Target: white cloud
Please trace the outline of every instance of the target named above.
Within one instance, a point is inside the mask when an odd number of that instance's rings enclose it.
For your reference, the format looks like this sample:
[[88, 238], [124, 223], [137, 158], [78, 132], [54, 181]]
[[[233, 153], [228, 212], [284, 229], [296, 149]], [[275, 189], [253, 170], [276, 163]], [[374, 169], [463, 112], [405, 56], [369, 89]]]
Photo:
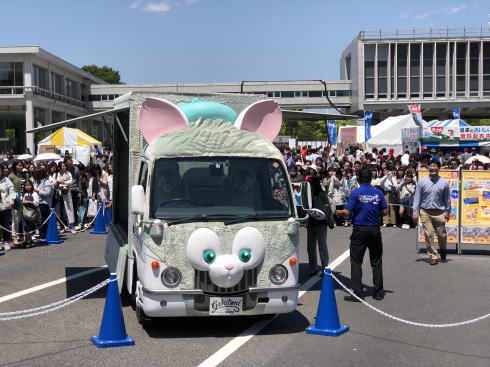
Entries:
[[152, 12], [165, 12], [169, 11], [172, 7], [172, 5], [164, 1], [158, 3], [152, 2], [151, 2], [144, 7], [143, 10], [143, 11]]
[[134, 1], [133, 3], [131, 3], [129, 7], [131, 8], [129, 9], [137, 9], [140, 5], [142, 1], [143, 0], [138, 0]]
[[466, 4], [462, 4], [462, 5], [452, 7], [447, 11], [449, 15], [455, 14], [466, 8], [467, 8], [467, 6]]
[[466, 4], [459, 4], [461, 5], [457, 5], [443, 8], [432, 9], [424, 11], [423, 13], [417, 14], [413, 17], [417, 20], [422, 20], [429, 17], [430, 16], [435, 16], [443, 14], [444, 15], [450, 16], [458, 13], [463, 10], [467, 8], [469, 6]]

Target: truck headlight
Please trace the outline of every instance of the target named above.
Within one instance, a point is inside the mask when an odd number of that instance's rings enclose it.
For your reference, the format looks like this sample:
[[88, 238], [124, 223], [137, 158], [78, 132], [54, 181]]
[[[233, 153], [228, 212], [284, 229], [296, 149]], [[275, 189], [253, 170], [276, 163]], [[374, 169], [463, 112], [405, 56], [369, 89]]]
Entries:
[[173, 288], [177, 287], [180, 283], [182, 279], [182, 275], [180, 271], [178, 269], [171, 267], [167, 267], [162, 273], [161, 278], [163, 285], [164, 285], [168, 288]]
[[288, 272], [286, 268], [282, 265], [279, 264], [272, 267], [269, 273], [269, 277], [271, 282], [276, 285], [278, 285], [282, 284], [287, 280], [288, 276]]

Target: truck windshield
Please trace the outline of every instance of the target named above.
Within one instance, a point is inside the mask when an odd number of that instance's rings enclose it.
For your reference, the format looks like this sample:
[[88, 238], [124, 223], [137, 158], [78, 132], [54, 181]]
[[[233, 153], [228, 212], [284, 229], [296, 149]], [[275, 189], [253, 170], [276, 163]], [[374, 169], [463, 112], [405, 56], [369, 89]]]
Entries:
[[214, 217], [218, 220], [226, 220], [253, 215], [259, 220], [286, 218], [292, 216], [292, 204], [287, 177], [282, 165], [277, 160], [253, 158], [238, 158], [201, 157], [197, 158], [163, 158], [156, 161], [152, 177], [151, 202], [151, 217], [170, 220], [203, 216]]

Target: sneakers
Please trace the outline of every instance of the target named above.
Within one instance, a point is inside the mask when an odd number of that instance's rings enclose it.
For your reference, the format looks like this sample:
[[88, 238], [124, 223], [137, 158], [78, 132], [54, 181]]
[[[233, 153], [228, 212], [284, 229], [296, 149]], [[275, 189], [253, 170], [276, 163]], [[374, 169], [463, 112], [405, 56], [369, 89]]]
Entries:
[[430, 265], [437, 265], [438, 263], [438, 259], [432, 259], [430, 263]]
[[387, 227], [387, 224], [383, 224], [382, 227], [385, 228]]
[[3, 246], [3, 248], [6, 252], [7, 251], [11, 249], [11, 247], [6, 241]]
[[379, 291], [381, 292], [377, 292], [373, 293], [373, 299], [378, 300], [376, 301], [380, 301], [384, 299], [384, 291]]
[[408, 224], [404, 224], [400, 227], [403, 229], [410, 229], [410, 226]]
[[[350, 295], [345, 296], [344, 299], [345, 301], [350, 302], [360, 302], [360, 300], [355, 297], [354, 296], [349, 294]], [[359, 294], [355, 294], [361, 299], [364, 300], [364, 296]]]

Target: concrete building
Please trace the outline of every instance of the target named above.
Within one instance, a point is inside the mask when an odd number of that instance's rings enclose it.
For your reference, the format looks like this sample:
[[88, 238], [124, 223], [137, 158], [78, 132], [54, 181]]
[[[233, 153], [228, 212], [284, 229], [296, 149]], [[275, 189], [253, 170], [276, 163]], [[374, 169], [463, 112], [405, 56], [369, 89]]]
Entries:
[[102, 85], [107, 83], [48, 52], [37, 46], [31, 47], [0, 47], [0, 152], [11, 150], [15, 152], [24, 152], [26, 148], [34, 153], [34, 139], [40, 139], [46, 134], [35, 136], [31, 134], [26, 134], [25, 131], [31, 128], [60, 121], [90, 113], [92, 106], [87, 102], [91, 85], [96, 84]]
[[340, 65], [340, 78], [352, 82], [352, 97], [349, 112], [353, 113], [368, 110], [376, 111], [378, 118], [407, 112], [407, 104], [421, 104], [425, 119], [449, 117], [450, 108], [461, 108], [462, 117], [489, 117], [490, 97], [490, 30], [482, 28], [471, 28], [467, 29], [437, 29], [384, 32], [386, 31], [370, 32], [362, 31], [342, 53]]
[[[379, 121], [387, 116], [407, 114], [407, 104], [421, 104], [425, 120], [449, 118], [451, 108], [461, 108], [462, 118], [490, 118], [490, 29], [463, 29], [437, 29], [383, 32], [361, 32], [342, 53], [340, 61], [340, 80], [334, 81], [315, 80], [297, 81], [243, 81], [224, 83], [138, 84], [110, 85], [38, 47], [0, 47], [0, 152], [9, 149], [22, 153], [27, 146], [32, 152], [36, 142], [50, 131], [25, 135], [26, 129], [110, 109], [114, 98], [133, 90], [204, 93], [240, 93], [263, 94], [278, 101], [283, 108], [293, 110], [336, 108], [345, 113], [362, 115], [363, 110], [375, 111], [375, 120]], [[77, 126], [102, 141], [109, 141], [109, 126], [96, 118], [77, 122]]]

